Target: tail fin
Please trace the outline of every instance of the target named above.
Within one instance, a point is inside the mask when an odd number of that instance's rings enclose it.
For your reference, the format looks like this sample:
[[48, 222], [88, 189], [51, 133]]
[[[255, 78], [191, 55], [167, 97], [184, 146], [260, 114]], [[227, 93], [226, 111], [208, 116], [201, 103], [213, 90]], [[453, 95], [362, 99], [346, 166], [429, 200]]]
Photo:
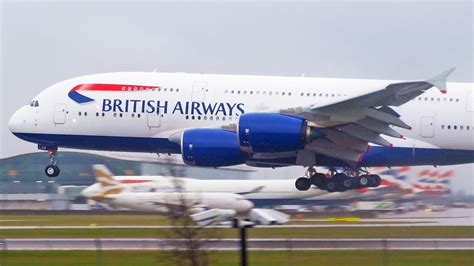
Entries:
[[104, 165], [100, 164], [96, 164], [92, 166], [94, 170], [94, 174], [98, 183], [103, 187], [107, 187], [119, 185], [119, 181], [118, 183], [113, 177], [113, 176], [112, 172]]
[[455, 69], [455, 67], [453, 67], [443, 72], [432, 78], [427, 80], [427, 82], [431, 84], [435, 87], [439, 89], [443, 94], [446, 93], [447, 93], [447, 87], [446, 82], [447, 78]]

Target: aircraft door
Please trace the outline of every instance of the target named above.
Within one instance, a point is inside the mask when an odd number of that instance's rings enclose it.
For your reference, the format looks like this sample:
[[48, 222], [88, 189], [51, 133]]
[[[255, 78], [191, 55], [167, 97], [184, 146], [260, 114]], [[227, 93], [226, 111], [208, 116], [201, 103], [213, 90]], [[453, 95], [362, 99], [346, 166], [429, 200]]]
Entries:
[[157, 128], [161, 126], [161, 121], [162, 115], [160, 114], [152, 113], [148, 113], [147, 116], [147, 124], [150, 129], [155, 128]]
[[421, 122], [420, 133], [421, 137], [426, 138], [433, 138], [434, 136], [434, 126], [435, 120], [434, 122], [434, 117], [423, 117], [421, 118]]
[[54, 111], [53, 120], [54, 124], [65, 124], [66, 112], [66, 104], [65, 104], [59, 103], [61, 104], [56, 104], [55, 107]]
[[208, 92], [207, 86], [207, 82], [201, 81], [195, 81], [193, 85], [191, 99], [193, 101], [204, 101], [206, 97], [206, 93]]
[[466, 104], [466, 110], [469, 112], [474, 112], [474, 93], [470, 93], [467, 99]]

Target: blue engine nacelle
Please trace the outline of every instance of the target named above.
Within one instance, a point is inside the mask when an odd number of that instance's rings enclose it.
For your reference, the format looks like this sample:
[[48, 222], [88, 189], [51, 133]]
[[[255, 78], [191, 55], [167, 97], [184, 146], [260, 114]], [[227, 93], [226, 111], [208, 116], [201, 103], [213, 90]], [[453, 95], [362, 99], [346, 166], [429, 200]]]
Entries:
[[245, 163], [247, 157], [245, 153], [241, 151], [236, 133], [219, 129], [192, 129], [184, 131], [181, 141], [181, 151], [183, 160], [186, 164], [207, 167], [216, 167], [236, 165]]
[[251, 113], [244, 114], [240, 117], [238, 126], [239, 142], [242, 150], [246, 152], [271, 153], [274, 152], [287, 152], [302, 149], [306, 143], [314, 139], [323, 137], [316, 129], [308, 126], [305, 119], [298, 117], [273, 113]]

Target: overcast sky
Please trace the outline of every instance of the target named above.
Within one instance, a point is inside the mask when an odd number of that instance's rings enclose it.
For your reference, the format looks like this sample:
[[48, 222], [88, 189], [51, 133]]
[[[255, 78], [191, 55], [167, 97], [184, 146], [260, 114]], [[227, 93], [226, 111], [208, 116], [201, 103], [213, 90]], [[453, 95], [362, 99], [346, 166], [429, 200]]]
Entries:
[[101, 72], [128, 71], [166, 71], [299, 76], [304, 73], [308, 76], [395, 79], [414, 79], [427, 78], [455, 65], [457, 69], [450, 77], [450, 81], [473, 82], [473, 1], [414, 2], [402, 1], [378, 1], [275, 3], [216, 3], [114, 2], [81, 2], [76, 3], [3, 1], [1, 5], [1, 17], [0, 150], [0, 158], [35, 150], [35, 146], [15, 138], [8, 132], [7, 121], [13, 112], [51, 84], [71, 77]]

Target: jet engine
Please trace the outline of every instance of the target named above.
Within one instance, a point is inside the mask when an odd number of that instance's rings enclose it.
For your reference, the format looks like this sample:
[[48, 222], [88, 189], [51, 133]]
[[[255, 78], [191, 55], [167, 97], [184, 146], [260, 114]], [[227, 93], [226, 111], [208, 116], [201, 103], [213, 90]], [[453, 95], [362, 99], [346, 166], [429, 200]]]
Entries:
[[180, 142], [181, 146], [181, 152], [183, 160], [186, 164], [207, 167], [216, 167], [236, 165], [245, 163], [247, 158], [245, 153], [240, 148], [237, 137], [237, 133], [219, 129], [189, 129], [182, 133]]
[[242, 150], [246, 152], [268, 153], [293, 151], [302, 149], [306, 143], [318, 138], [324, 137], [316, 128], [309, 126], [305, 119], [298, 117], [273, 113], [251, 113], [244, 114], [239, 118], [238, 129], [239, 144]]

